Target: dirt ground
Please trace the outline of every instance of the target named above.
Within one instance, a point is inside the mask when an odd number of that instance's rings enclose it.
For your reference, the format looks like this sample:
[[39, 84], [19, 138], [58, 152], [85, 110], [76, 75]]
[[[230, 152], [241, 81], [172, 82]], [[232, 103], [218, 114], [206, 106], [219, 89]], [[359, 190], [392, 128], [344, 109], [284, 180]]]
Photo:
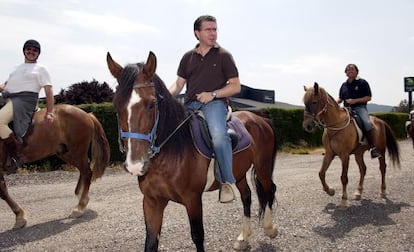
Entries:
[[[367, 152], [365, 158], [368, 168], [362, 200], [350, 200], [348, 209], [342, 210], [337, 207], [341, 199], [340, 164], [338, 159], [334, 160], [327, 174], [327, 183], [337, 191], [333, 198], [323, 192], [318, 175], [323, 156], [319, 153], [308, 155], [293, 155], [282, 153], [278, 154], [274, 176], [277, 186], [277, 197], [278, 205], [272, 219], [279, 229], [279, 234], [274, 240], [265, 236], [255, 213], [252, 218], [253, 233], [250, 246], [246, 251], [414, 251], [414, 151], [410, 142], [405, 140], [399, 142], [401, 154], [401, 169], [394, 168], [389, 164], [387, 174], [387, 199], [380, 198], [380, 175], [377, 161], [369, 158]], [[14, 223], [14, 215], [4, 201], [0, 201], [0, 251], [143, 251], [145, 239], [145, 230], [142, 209], [142, 196], [137, 185], [137, 179], [117, 169], [107, 169], [105, 175], [91, 186], [90, 201], [86, 213], [78, 219], [67, 218], [77, 201], [73, 194], [79, 172], [67, 172], [61, 171], [22, 175], [11, 175], [6, 177], [10, 193], [26, 211], [28, 219], [27, 227], [17, 230], [11, 230]], [[206, 251], [231, 251], [240, 229], [242, 213], [242, 206], [240, 200], [230, 204], [218, 204], [218, 191], [203, 194], [203, 201]], [[165, 212], [159, 251], [195, 251], [190, 235], [188, 222], [184, 207], [170, 202]], [[358, 169], [352, 157], [349, 175], [348, 195], [352, 197], [359, 178]], [[253, 213], [257, 212], [257, 201], [254, 195], [253, 202]]]

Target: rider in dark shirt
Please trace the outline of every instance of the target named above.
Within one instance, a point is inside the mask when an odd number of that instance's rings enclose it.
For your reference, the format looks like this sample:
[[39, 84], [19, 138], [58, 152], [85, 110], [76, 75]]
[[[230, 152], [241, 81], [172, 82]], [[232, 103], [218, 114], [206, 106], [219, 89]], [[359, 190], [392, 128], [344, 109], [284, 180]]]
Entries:
[[370, 87], [367, 81], [363, 79], [358, 77], [359, 72], [358, 67], [354, 64], [348, 64], [346, 67], [345, 72], [348, 78], [342, 85], [339, 92], [339, 97], [337, 101], [339, 103], [344, 102], [344, 107], [350, 107], [352, 111], [354, 111], [362, 121], [369, 145], [372, 147], [371, 152], [371, 158], [378, 158], [382, 156], [377, 150], [375, 146], [374, 128], [369, 116], [367, 108], [367, 102], [371, 101], [371, 96], [372, 96]]

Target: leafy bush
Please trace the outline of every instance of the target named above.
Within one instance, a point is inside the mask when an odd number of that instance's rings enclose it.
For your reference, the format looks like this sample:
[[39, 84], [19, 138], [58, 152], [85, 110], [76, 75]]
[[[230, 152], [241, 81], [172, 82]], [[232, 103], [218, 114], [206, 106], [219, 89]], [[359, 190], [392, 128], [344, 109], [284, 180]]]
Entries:
[[61, 90], [59, 94], [56, 98], [56, 103], [65, 103], [74, 105], [95, 103], [112, 102], [114, 94], [113, 90], [109, 86], [106, 82], [100, 84], [95, 79], [91, 82], [84, 81], [76, 84], [71, 85], [67, 90]]

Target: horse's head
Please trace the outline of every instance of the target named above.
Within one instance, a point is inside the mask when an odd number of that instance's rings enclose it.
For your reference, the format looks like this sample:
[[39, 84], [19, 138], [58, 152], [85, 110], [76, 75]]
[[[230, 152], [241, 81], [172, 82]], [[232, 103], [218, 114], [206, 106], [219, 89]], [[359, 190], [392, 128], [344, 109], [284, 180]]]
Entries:
[[117, 80], [119, 85], [117, 86], [114, 99], [114, 105], [118, 119], [118, 125], [120, 132], [120, 150], [126, 153], [126, 160], [124, 164], [126, 170], [134, 175], [141, 176], [145, 174], [148, 168], [149, 159], [159, 151], [155, 145], [159, 114], [157, 103], [157, 96], [153, 80], [156, 76], [156, 57], [154, 53], [150, 52], [146, 63], [130, 64], [123, 68], [119, 64], [114, 61], [109, 53], [107, 55], [107, 64], [111, 73]]
[[305, 91], [305, 96], [304, 94], [303, 101], [305, 106], [303, 124], [302, 124], [305, 131], [309, 132], [313, 132], [317, 126], [324, 125], [320, 117], [326, 112], [328, 100], [326, 91], [322, 88], [319, 87], [318, 83], [315, 82], [313, 87], [304, 87]]

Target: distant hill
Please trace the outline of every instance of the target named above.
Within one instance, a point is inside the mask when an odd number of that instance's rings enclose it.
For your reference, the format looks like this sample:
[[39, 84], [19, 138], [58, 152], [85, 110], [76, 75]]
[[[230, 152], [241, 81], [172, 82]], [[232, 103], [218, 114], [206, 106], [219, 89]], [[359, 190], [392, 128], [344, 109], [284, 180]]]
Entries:
[[394, 107], [393, 106], [385, 105], [381, 105], [373, 103], [368, 103], [367, 108], [369, 113], [386, 112], [390, 112], [392, 111]]

